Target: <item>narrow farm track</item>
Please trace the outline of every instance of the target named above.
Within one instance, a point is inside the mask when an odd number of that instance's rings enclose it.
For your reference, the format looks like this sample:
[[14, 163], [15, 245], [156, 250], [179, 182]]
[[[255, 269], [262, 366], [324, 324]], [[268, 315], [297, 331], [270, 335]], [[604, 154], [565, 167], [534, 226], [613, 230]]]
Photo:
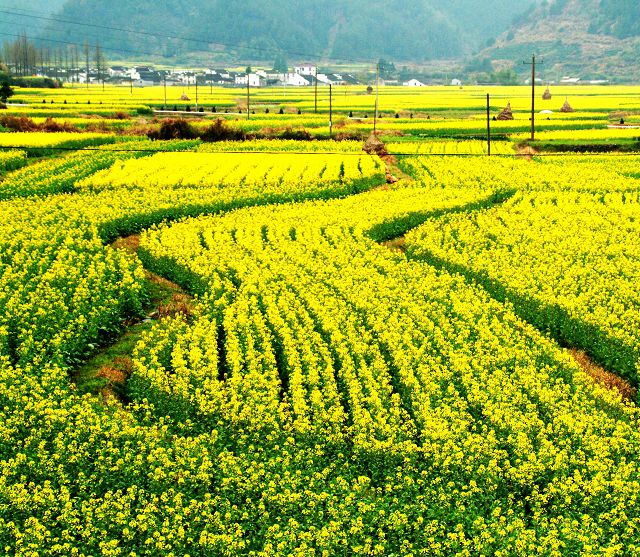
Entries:
[[[116, 399], [126, 402], [126, 382], [132, 371], [131, 355], [134, 348], [145, 332], [149, 331], [155, 323], [164, 318], [180, 315], [189, 318], [193, 310], [194, 302], [193, 297], [186, 292], [177, 284], [145, 269], [145, 279], [149, 297], [142, 316], [126, 321], [120, 334], [109, 339], [107, 343], [98, 347], [94, 354], [70, 376], [80, 392], [89, 392], [101, 395], [106, 403]], [[140, 243], [140, 234], [135, 234], [117, 240], [111, 244], [112, 248], [123, 251], [132, 256], [137, 256]]]

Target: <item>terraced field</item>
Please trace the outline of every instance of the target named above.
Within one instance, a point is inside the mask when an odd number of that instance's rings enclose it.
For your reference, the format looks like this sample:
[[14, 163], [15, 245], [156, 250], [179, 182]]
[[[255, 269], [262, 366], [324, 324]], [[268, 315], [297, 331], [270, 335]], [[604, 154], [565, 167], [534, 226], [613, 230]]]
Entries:
[[639, 169], [634, 155], [519, 156], [511, 142], [496, 143], [495, 157], [485, 157], [483, 143], [397, 138], [382, 157], [364, 152], [361, 142], [277, 140], [203, 143], [200, 139], [155, 140], [76, 133], [82, 144], [25, 134], [24, 151], [6, 148], [0, 162], [0, 554], [26, 556], [395, 555], [640, 556], [640, 436], [636, 394], [640, 357], [638, 275]]

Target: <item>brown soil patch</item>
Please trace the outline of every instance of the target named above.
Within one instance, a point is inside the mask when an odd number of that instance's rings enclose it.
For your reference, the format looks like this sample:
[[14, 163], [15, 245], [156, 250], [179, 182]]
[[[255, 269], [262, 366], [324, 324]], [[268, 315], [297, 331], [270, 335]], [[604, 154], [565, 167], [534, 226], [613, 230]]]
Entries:
[[383, 243], [381, 245], [392, 251], [403, 253], [407, 252], [406, 251], [406, 240], [405, 235]]
[[155, 314], [154, 317], [162, 318], [167, 317], [173, 317], [180, 314], [188, 318], [192, 316], [193, 312], [193, 301], [191, 297], [182, 293], [174, 293], [169, 301], [159, 305]]
[[517, 152], [517, 155], [527, 159], [527, 160], [531, 161], [533, 158], [537, 153], [537, 151], [532, 147], [528, 145], [525, 145], [520, 147]]
[[585, 352], [575, 349], [571, 349], [570, 353], [583, 370], [597, 383], [611, 390], [615, 389], [620, 393], [625, 400], [633, 401], [637, 400], [637, 389], [624, 379], [606, 370], [594, 362]]
[[135, 234], [127, 237], [119, 238], [110, 245], [115, 249], [122, 249], [130, 253], [135, 253], [138, 251], [140, 243], [140, 234]]
[[116, 385], [124, 385], [127, 379], [131, 376], [133, 367], [132, 360], [127, 357], [118, 357], [113, 360], [112, 364], [103, 366], [96, 375], [96, 377], [103, 378], [107, 380], [111, 386]]
[[167, 289], [176, 291], [181, 292], [181, 288], [175, 283], [171, 281], [153, 273], [146, 271], [146, 278], [151, 282], [159, 285]]
[[382, 158], [384, 157], [388, 157], [389, 153], [386, 149], [385, 144], [381, 141], [376, 133], [372, 133], [363, 144], [363, 151], [368, 153], [377, 155]]
[[111, 364], [102, 366], [96, 375], [96, 378], [101, 378], [106, 380], [106, 384], [99, 390], [99, 394], [103, 397], [104, 402], [107, 403], [120, 400], [122, 391], [133, 371], [133, 361], [128, 357], [116, 357]]

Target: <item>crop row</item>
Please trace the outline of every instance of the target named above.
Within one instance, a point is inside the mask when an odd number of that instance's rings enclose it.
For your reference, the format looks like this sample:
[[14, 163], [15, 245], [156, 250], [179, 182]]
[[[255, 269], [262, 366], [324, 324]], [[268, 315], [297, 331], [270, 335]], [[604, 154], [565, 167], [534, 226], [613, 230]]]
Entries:
[[29, 149], [29, 156], [42, 156], [54, 153], [56, 148], [75, 149], [86, 147], [94, 147], [110, 143], [114, 143], [117, 139], [115, 135], [92, 133], [72, 133], [62, 132], [58, 133], [36, 132], [16, 132], [12, 133], [0, 133], [0, 147], [15, 147]]
[[161, 153], [145, 159], [123, 161], [78, 183], [79, 190], [96, 192], [111, 189], [118, 189], [132, 185], [142, 189], [151, 188], [177, 189], [182, 188], [218, 188], [223, 196], [230, 187], [244, 186], [249, 190], [264, 195], [266, 200], [270, 194], [295, 198], [301, 189], [307, 193], [315, 189], [319, 192], [331, 184], [349, 185], [348, 192], [354, 192], [384, 181], [384, 168], [380, 160], [364, 153], [358, 156], [323, 155], [313, 156], [285, 153], [279, 154], [253, 152], [239, 153], [228, 152], [212, 153], [201, 152], [193, 153]]
[[14, 150], [8, 151], [0, 151], [0, 174], [16, 170], [24, 166], [28, 163], [27, 159], [27, 155], [26, 151]]
[[241, 142], [235, 141], [227, 141], [203, 144], [199, 149], [200, 152], [206, 152], [210, 153], [217, 152], [233, 151], [278, 152], [326, 152], [330, 153], [335, 152], [339, 153], [348, 152], [358, 152], [362, 151], [362, 143], [354, 141], [309, 141], [305, 142], [293, 140], [254, 140]]
[[125, 144], [106, 145], [92, 151], [76, 152], [68, 155], [42, 161], [21, 169], [6, 176], [5, 180], [0, 185], [0, 199], [73, 192], [78, 182], [100, 170], [109, 168], [117, 161], [148, 156], [159, 150], [184, 150], [193, 148], [199, 143], [195, 141], [176, 141], [167, 142], [130, 141]]
[[[394, 234], [400, 222], [407, 226], [464, 204], [491, 203], [487, 190], [420, 189], [365, 193], [342, 201], [240, 210], [220, 217], [206, 217], [161, 226], [142, 235], [142, 256], [146, 263], [204, 296], [192, 324], [180, 319], [161, 323], [137, 345], [129, 393], [143, 415], [184, 434], [204, 434], [215, 428], [217, 438], [226, 447], [245, 434], [266, 451], [276, 450], [269, 440], [284, 431], [301, 447], [309, 445], [336, 454], [339, 463], [349, 452], [367, 476], [402, 504], [393, 526], [382, 519], [384, 536], [373, 537], [368, 551], [353, 542], [357, 529], [349, 533], [350, 553], [389, 554], [402, 547], [434, 554], [581, 554], [591, 546], [616, 552], [634, 545], [637, 512], [635, 456], [640, 448], [634, 413], [593, 385], [556, 345], [523, 323], [507, 308], [464, 280], [395, 254], [373, 242]], [[261, 547], [280, 539], [286, 554], [304, 530], [314, 529], [305, 540], [317, 551], [340, 555], [341, 536], [326, 538], [316, 534], [327, 515], [312, 518], [293, 503], [285, 513], [257, 518], [253, 500], [241, 506], [267, 533], [249, 537]], [[272, 476], [259, 477], [260, 501], [269, 509], [278, 495], [262, 488]], [[391, 502], [381, 490], [366, 501], [377, 513]], [[430, 527], [412, 530], [410, 524], [419, 518]], [[414, 493], [404, 481], [408, 477], [420, 487]], [[206, 337], [216, 338], [216, 348], [207, 350]], [[363, 509], [360, 494], [352, 501]], [[354, 506], [348, 516], [360, 515]]]
[[465, 215], [450, 216], [426, 224], [408, 236], [408, 250], [413, 257], [437, 260], [447, 268], [459, 270], [485, 284], [499, 299], [511, 301], [523, 317], [562, 340], [586, 350], [607, 366], [637, 384], [640, 358], [640, 300], [636, 286], [640, 276], [637, 247], [640, 237], [640, 198], [638, 193], [595, 195], [583, 193], [519, 194], [502, 207]]
[[[409, 154], [417, 155], [432, 154], [452, 155], [455, 154], [468, 155], [487, 154], [488, 150], [487, 142], [475, 141], [424, 141], [422, 142], [408, 142], [388, 143], [386, 146], [390, 153]], [[496, 141], [491, 144], [492, 154], [511, 155], [515, 154], [511, 143], [504, 141]]]
[[640, 173], [632, 157], [623, 158], [604, 155], [602, 156], [556, 156], [542, 157], [533, 164], [521, 157], [487, 157], [457, 158], [431, 156], [402, 158], [400, 162], [403, 169], [423, 182], [433, 186], [446, 187], [458, 187], [461, 183], [471, 187], [484, 187], [535, 192], [587, 192], [603, 194], [610, 192], [640, 192]]

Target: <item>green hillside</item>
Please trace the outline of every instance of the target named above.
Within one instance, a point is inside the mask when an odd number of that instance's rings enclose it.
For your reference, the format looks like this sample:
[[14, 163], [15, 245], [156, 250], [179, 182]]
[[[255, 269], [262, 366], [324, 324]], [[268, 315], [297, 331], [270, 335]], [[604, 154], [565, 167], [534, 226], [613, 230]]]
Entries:
[[[99, 23], [112, 27], [128, 30], [134, 29], [145, 33], [100, 30], [57, 21], [49, 23], [47, 34], [51, 39], [72, 41], [97, 40], [113, 55], [128, 57], [137, 52], [143, 55], [152, 54], [178, 60], [196, 52], [206, 61], [207, 52], [221, 54], [231, 60], [270, 60], [280, 51], [295, 59], [322, 57], [336, 59], [372, 59], [384, 57], [402, 61], [420, 61], [459, 57], [473, 52], [489, 38], [497, 35], [508, 26], [513, 16], [508, 0], [498, 0], [489, 11], [484, 0], [419, 0], [415, 2], [400, 0], [301, 0], [293, 5], [288, 0], [271, 0], [267, 2], [255, 0], [170, 0], [160, 3], [149, 0], [113, 0], [107, 3], [101, 0], [67, 0], [57, 17], [67, 21]], [[520, 6], [523, 11], [528, 6], [526, 2]]]
[[636, 81], [640, 79], [640, 70], [637, 61], [640, 51], [640, 4], [635, 0], [556, 0], [547, 1], [521, 15], [510, 29], [501, 35], [492, 46], [481, 51], [469, 66], [471, 70], [486, 70], [489, 61], [498, 69], [511, 67], [523, 75], [528, 69], [520, 63], [535, 53], [544, 59], [545, 64], [539, 67], [544, 80], [555, 81], [564, 76], [578, 77], [583, 80], [608, 79], [615, 81]]
[[5, 0], [0, 3], [0, 43], [14, 39], [16, 35], [25, 32], [31, 36], [38, 36], [46, 25], [47, 21], [41, 18], [49, 17], [60, 10], [67, 0]]

